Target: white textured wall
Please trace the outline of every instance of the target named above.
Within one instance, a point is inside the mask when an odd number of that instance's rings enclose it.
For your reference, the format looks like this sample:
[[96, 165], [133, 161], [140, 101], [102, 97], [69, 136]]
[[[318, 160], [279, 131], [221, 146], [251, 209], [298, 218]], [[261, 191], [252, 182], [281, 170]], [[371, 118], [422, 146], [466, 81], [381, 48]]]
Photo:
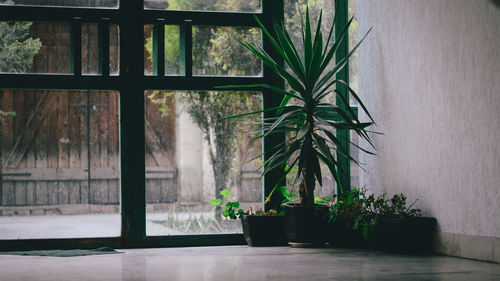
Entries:
[[500, 238], [500, 0], [358, 0], [358, 15], [361, 34], [373, 26], [373, 31], [360, 49], [359, 56], [360, 85], [359, 90], [378, 123], [376, 129], [386, 135], [374, 137], [378, 152], [378, 157], [365, 157], [369, 174], [362, 174], [362, 183], [376, 192], [386, 191], [390, 193], [404, 192], [412, 199], [419, 198], [417, 205], [427, 214], [437, 218], [441, 232], [464, 235]]

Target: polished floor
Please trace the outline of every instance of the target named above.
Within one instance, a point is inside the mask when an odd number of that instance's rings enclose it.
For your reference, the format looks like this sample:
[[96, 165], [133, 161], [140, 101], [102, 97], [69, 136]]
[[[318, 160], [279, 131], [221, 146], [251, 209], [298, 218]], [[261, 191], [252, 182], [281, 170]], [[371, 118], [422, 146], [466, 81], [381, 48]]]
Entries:
[[235, 280], [284, 280], [288, 281], [299, 280], [313, 281], [318, 280], [487, 280], [500, 280], [500, 264], [496, 264], [443, 256], [411, 256], [390, 254], [372, 251], [328, 248], [316, 249], [281, 247], [264, 248], [241, 246], [232, 246], [228, 247], [209, 247], [118, 250], [123, 254], [73, 257], [52, 257], [14, 256], [0, 255], [0, 281], [55, 281], [59, 280], [74, 281], [104, 280], [108, 281], [191, 280], [216, 281]]

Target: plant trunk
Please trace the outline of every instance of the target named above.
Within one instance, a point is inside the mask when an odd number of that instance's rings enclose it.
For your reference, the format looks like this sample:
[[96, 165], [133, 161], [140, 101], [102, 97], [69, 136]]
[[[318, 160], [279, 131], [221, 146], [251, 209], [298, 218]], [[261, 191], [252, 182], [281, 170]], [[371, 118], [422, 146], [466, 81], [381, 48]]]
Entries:
[[309, 190], [306, 183], [305, 177], [303, 177], [299, 187], [299, 193], [301, 202], [301, 206], [306, 207], [308, 207], [313, 206], [314, 202], [313, 195], [309, 194]]
[[[214, 169], [215, 189], [216, 194], [216, 198], [221, 199], [222, 199], [222, 195], [220, 193], [225, 187], [226, 182], [226, 178], [224, 174], [223, 175], [224, 172], [217, 171], [217, 169]], [[222, 209], [218, 206], [215, 215], [215, 217], [218, 222], [222, 222]]]
[[[299, 193], [301, 201], [301, 206], [306, 207], [312, 207], [314, 204], [314, 199], [315, 179], [314, 170], [312, 167], [312, 162], [314, 161], [311, 156], [312, 155], [307, 155], [306, 165], [302, 170], [302, 180], [299, 189]], [[304, 145], [310, 148], [305, 151], [315, 151], [312, 144], [312, 140], [311, 133], [306, 138]]]

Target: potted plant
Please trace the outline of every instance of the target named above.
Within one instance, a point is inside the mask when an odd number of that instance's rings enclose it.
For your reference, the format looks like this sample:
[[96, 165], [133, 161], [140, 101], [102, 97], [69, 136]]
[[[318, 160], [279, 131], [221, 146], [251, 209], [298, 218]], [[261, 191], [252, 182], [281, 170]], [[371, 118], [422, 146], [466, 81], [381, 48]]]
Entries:
[[[296, 178], [299, 183], [299, 191], [300, 203], [285, 205], [285, 215], [287, 219], [288, 238], [290, 243], [304, 243], [321, 244], [325, 242], [326, 217], [328, 213], [328, 207], [314, 203], [316, 182], [322, 186], [322, 171], [320, 167], [320, 161], [328, 168], [328, 172], [337, 183], [338, 188], [342, 190], [339, 179], [342, 172], [335, 155], [343, 155], [352, 161], [357, 162], [349, 156], [348, 149], [337, 135], [337, 130], [350, 130], [371, 144], [366, 128], [375, 123], [362, 101], [347, 83], [336, 78], [336, 74], [349, 62], [349, 58], [362, 42], [364, 38], [344, 57], [340, 59], [332, 66], [337, 49], [346, 36], [351, 20], [338, 36], [334, 35], [334, 24], [330, 27], [328, 36], [325, 41], [321, 32], [322, 20], [321, 13], [314, 33], [311, 27], [309, 12], [306, 7], [306, 16], [302, 26], [303, 41], [303, 53], [299, 54], [287, 31], [281, 23], [274, 23], [273, 34], [256, 18], [264, 35], [271, 43], [279, 58], [274, 58], [265, 52], [262, 47], [240, 41], [240, 43], [261, 59], [263, 63], [283, 79], [289, 88], [289, 90], [279, 88], [269, 84], [223, 86], [217, 88], [265, 88], [283, 97], [280, 106], [265, 111], [273, 110], [276, 116], [269, 118], [262, 118], [256, 131], [261, 134], [257, 138], [283, 133], [287, 135], [284, 145], [275, 149], [272, 156], [263, 163], [263, 175], [275, 169], [285, 169], [284, 177], [276, 182], [281, 182], [292, 169], [297, 168]], [[353, 109], [348, 106], [338, 106], [331, 100], [338, 99], [345, 105], [349, 105], [349, 96], [356, 100], [370, 121], [366, 122], [359, 121]], [[261, 114], [265, 110], [228, 117], [233, 118], [253, 114]], [[343, 94], [341, 88], [348, 93], [348, 98]], [[279, 62], [283, 60], [287, 68]], [[276, 191], [278, 184], [271, 193]]]
[[222, 199], [211, 199], [211, 205], [213, 206], [222, 208], [222, 215], [227, 218], [232, 219], [241, 219], [243, 233], [246, 241], [249, 246], [280, 246], [288, 244], [285, 234], [285, 223], [284, 216], [278, 214], [276, 210], [265, 211], [261, 209], [254, 210], [250, 208], [246, 211], [240, 208], [240, 203], [237, 201], [229, 201], [231, 194], [230, 190], [225, 189], [220, 192], [224, 200], [228, 200], [224, 203]]
[[377, 205], [378, 209], [376, 211], [378, 216], [376, 226], [373, 235], [373, 242], [375, 247], [385, 250], [409, 253], [430, 253], [432, 249], [434, 235], [436, 230], [437, 220], [432, 217], [425, 217], [421, 216], [421, 210], [413, 208], [416, 200], [408, 207], [405, 194], [396, 194], [389, 200], [382, 197]]
[[330, 208], [330, 216], [329, 220], [330, 226], [329, 241], [332, 246], [351, 247], [366, 247], [370, 244], [377, 221], [377, 217], [374, 205], [376, 201], [374, 195], [367, 195], [365, 189], [354, 188], [344, 192], [343, 197], [338, 199]]
[[331, 227], [330, 242], [335, 246], [362, 247], [372, 247], [384, 250], [417, 253], [425, 253], [430, 252], [436, 224], [435, 218], [420, 216], [421, 211], [413, 207], [416, 201], [407, 206], [405, 194], [396, 194], [388, 200], [386, 192], [376, 197], [372, 194], [368, 195], [365, 189], [353, 189], [346, 192], [343, 200], [338, 200], [331, 208], [330, 219]]

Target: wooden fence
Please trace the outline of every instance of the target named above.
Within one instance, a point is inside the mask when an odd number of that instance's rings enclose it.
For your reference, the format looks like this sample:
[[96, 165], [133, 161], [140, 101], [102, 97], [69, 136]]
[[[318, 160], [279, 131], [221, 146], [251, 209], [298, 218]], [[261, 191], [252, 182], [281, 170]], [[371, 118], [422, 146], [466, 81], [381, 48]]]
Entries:
[[[16, 116], [1, 123], [1, 162], [0, 205], [5, 206], [58, 205], [63, 204], [119, 204], [119, 94], [115, 92], [98, 91], [26, 90], [0, 90], [0, 107], [3, 112], [15, 111]], [[175, 202], [177, 198], [175, 158], [175, 116], [162, 117], [157, 105], [147, 101], [148, 119], [146, 123], [147, 163], [147, 186], [148, 202], [160, 203]], [[69, 24], [53, 23], [34, 23], [30, 30], [30, 36], [41, 39], [42, 47], [35, 57], [32, 67], [28, 72], [37, 73], [68, 73], [70, 69], [70, 28]], [[97, 68], [98, 60], [97, 48], [98, 32], [97, 25], [83, 25], [82, 36], [83, 41], [82, 57], [83, 73], [93, 73]], [[118, 38], [116, 29], [112, 29], [110, 49], [111, 72], [118, 69]]]
[[[5, 112], [14, 111], [16, 116], [1, 123], [0, 138], [0, 206], [37, 206], [78, 204], [118, 205], [120, 200], [119, 177], [120, 173], [119, 146], [119, 93], [110, 91], [27, 90], [0, 90], [0, 109]], [[176, 162], [176, 115], [162, 116], [158, 106], [146, 98], [146, 199], [148, 203], [168, 203], [177, 202], [179, 191]], [[62, 23], [34, 23], [30, 29], [30, 36], [41, 39], [42, 47], [36, 56], [29, 73], [70, 73], [70, 25]], [[96, 73], [98, 64], [98, 29], [96, 24], [82, 24], [82, 73]], [[241, 169], [240, 193], [241, 202], [253, 202], [261, 200], [261, 184], [255, 172], [246, 172]], [[118, 71], [118, 29], [112, 26], [110, 37], [110, 72]], [[175, 108], [175, 103], [173, 98], [169, 100], [169, 108]], [[146, 27], [145, 38], [150, 36], [151, 30]], [[145, 66], [151, 69], [151, 64], [146, 61]]]

